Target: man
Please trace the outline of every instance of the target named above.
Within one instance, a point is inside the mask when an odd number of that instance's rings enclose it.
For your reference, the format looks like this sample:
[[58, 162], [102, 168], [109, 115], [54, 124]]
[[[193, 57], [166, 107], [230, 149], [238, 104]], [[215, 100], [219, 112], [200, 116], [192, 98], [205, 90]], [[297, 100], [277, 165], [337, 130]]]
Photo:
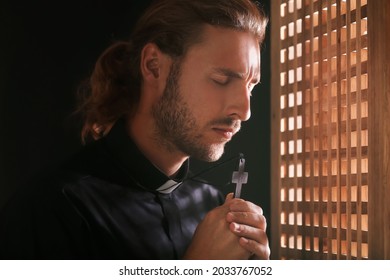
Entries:
[[9, 203], [0, 220], [0, 257], [9, 259], [268, 259], [270, 254], [266, 232], [266, 222], [260, 207], [229, 195], [224, 200], [214, 187], [189, 175], [189, 156], [209, 162], [218, 160], [223, 153], [225, 144], [239, 131], [241, 122], [250, 119], [250, 92], [260, 80], [260, 46], [263, 40], [267, 21], [261, 10], [250, 0], [161, 0], [151, 6], [140, 19], [129, 42], [116, 42], [101, 55], [90, 80], [90, 88], [80, 108], [85, 120], [82, 135], [85, 147], [56, 171], [37, 180], [37, 186], [19, 194]]

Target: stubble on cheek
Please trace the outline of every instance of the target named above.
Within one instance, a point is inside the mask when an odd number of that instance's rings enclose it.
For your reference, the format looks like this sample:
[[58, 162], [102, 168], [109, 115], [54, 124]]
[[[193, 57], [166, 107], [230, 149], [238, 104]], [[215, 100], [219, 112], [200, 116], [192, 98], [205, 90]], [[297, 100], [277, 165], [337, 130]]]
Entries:
[[220, 158], [223, 154], [225, 142], [216, 143], [211, 139], [207, 137], [208, 133], [212, 131], [211, 126], [200, 127], [188, 105], [177, 97], [177, 99], [165, 100], [161, 100], [154, 110], [154, 114], [156, 123], [155, 140], [158, 141], [160, 146], [172, 153], [179, 151], [187, 155], [203, 161], [214, 161]]
[[208, 137], [212, 130], [212, 124], [215, 123], [227, 125], [231, 125], [232, 119], [223, 119], [215, 120], [202, 127], [199, 123], [199, 118], [196, 117], [191, 106], [184, 101], [179, 86], [180, 68], [180, 64], [174, 64], [167, 80], [167, 84], [163, 94], [158, 102], [152, 107], [152, 114], [155, 121], [154, 140], [161, 147], [171, 153], [180, 152], [200, 160], [209, 161], [214, 161], [220, 158], [224, 151], [225, 142], [218, 143]]

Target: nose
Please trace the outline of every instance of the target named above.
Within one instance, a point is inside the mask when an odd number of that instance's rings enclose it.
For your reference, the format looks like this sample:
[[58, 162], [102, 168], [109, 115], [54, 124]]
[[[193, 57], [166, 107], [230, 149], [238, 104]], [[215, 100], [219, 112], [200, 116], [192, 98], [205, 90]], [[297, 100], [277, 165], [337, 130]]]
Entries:
[[243, 88], [237, 91], [232, 92], [232, 96], [230, 104], [229, 112], [229, 116], [236, 118], [242, 121], [248, 121], [251, 115], [250, 102], [251, 92], [245, 85], [245, 88]]

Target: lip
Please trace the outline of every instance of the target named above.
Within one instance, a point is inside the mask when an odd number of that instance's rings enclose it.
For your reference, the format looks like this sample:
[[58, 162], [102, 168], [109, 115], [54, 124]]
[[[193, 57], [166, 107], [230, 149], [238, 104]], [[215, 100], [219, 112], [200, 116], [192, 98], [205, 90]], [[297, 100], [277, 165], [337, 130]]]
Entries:
[[230, 140], [233, 136], [235, 134], [235, 130], [231, 128], [224, 128], [218, 127], [214, 127], [213, 130], [218, 134], [224, 138], [228, 140]]

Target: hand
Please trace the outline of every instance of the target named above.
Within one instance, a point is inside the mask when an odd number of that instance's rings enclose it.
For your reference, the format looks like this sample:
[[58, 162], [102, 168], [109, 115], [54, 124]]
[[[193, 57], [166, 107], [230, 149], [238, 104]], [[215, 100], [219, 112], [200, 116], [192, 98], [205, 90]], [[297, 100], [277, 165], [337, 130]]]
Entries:
[[233, 200], [231, 195], [228, 196], [224, 204], [214, 209], [207, 214], [204, 219], [198, 226], [196, 230], [191, 243], [184, 256], [184, 259], [248, 259], [251, 255], [251, 251], [243, 246], [241, 246], [239, 240], [241, 238], [229, 229], [230, 223], [225, 219], [230, 210], [230, 204]]
[[251, 259], [269, 259], [270, 255], [270, 251], [268, 239], [266, 233], [266, 220], [263, 214], [263, 210], [258, 206], [250, 202], [239, 199], [233, 199], [229, 204], [229, 211], [226, 216], [226, 220], [230, 225], [229, 227], [232, 233], [236, 234], [239, 238], [239, 244], [249, 252], [251, 253]]

